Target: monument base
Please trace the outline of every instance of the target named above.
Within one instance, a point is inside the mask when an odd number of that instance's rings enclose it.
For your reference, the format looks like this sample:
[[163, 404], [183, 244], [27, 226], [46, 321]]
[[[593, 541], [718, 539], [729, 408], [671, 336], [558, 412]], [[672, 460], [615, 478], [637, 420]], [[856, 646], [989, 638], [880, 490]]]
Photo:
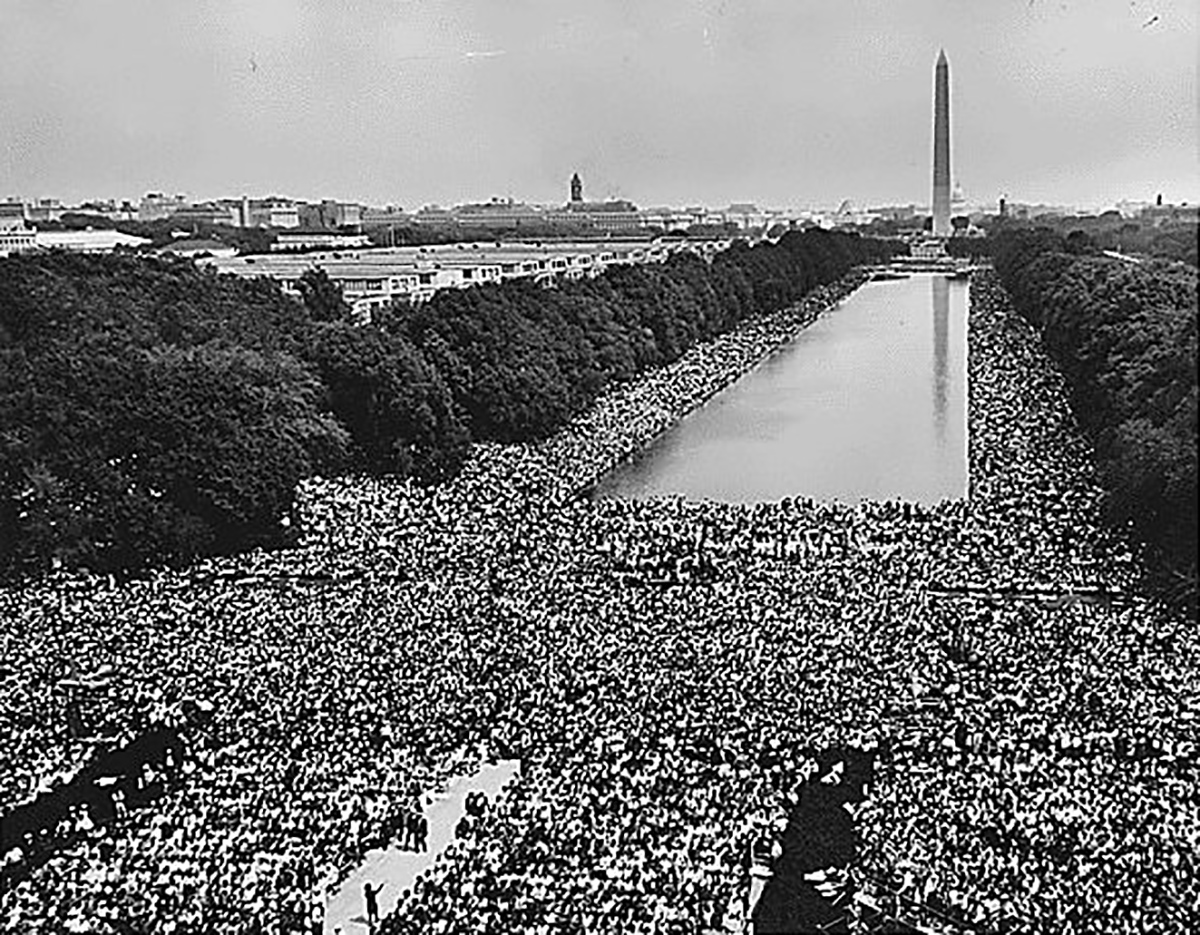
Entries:
[[910, 245], [910, 255], [915, 258], [930, 259], [941, 259], [947, 257], [946, 246], [946, 238], [936, 237], [928, 237]]

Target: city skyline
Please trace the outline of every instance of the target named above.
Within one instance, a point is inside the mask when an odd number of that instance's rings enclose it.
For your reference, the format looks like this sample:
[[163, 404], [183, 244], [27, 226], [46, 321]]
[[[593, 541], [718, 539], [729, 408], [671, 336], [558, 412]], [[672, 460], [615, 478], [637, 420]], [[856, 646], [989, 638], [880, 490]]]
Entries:
[[1009, 200], [1100, 207], [1125, 199], [1200, 201], [1196, 169], [1196, 8], [1188, 3], [997, 4], [969, 11], [941, 2], [741, 10], [724, 1], [653, 6], [508, 4], [502, 13], [480, 4], [373, 4], [356, 10], [274, 0], [250, 5], [171, 7], [125, 2], [72, 7], [16, 2], [0, 7], [0, 125], [6, 128], [0, 159], [0, 196], [59, 197], [65, 202], [178, 190], [197, 198], [270, 193], [420, 207], [506, 197], [538, 203], [564, 202], [571, 173], [583, 175], [591, 198], [622, 197], [644, 205], [757, 203], [774, 206], [925, 203], [932, 141], [928, 116], [928, 64], [943, 46], [956, 61], [955, 177], [973, 204]]

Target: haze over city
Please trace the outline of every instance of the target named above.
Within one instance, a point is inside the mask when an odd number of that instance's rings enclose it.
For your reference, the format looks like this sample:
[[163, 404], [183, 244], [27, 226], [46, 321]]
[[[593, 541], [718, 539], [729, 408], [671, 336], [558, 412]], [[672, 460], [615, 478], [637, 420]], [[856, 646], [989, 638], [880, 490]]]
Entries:
[[592, 197], [624, 197], [641, 204], [729, 203], [798, 204], [928, 202], [931, 70], [940, 47], [952, 64], [954, 179], [973, 203], [1012, 199], [1102, 207], [1128, 197], [1197, 202], [1196, 5], [1182, 0], [944, 2], [747, 4], [729, 1], [633, 3], [321, 3], [280, 0], [214, 4], [123, 2], [64, 4], [10, 0], [0, 7], [0, 195], [135, 198], [149, 189], [188, 193], [191, 197], [272, 193], [418, 206], [503, 196], [538, 202], [562, 202], [571, 172], [584, 174]]

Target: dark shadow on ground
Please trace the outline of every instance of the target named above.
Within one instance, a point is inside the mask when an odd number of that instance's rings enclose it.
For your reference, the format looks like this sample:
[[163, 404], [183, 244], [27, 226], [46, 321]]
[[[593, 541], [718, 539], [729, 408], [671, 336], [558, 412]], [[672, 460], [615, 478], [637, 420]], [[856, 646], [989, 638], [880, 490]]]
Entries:
[[[843, 891], [831, 899], [824, 896], [813, 883], [804, 879], [805, 874], [829, 868], [846, 869], [858, 861], [860, 836], [845, 803], [862, 803], [874, 774], [876, 752], [847, 747], [812, 753], [819, 765], [818, 773], [802, 786], [798, 803], [790, 814], [780, 842], [783, 853], [776, 862], [753, 914], [755, 932], [761, 935], [789, 935], [793, 933], [850, 932], [851, 893]], [[842, 763], [840, 775], [833, 768]], [[836, 781], [819, 781], [822, 776]]]

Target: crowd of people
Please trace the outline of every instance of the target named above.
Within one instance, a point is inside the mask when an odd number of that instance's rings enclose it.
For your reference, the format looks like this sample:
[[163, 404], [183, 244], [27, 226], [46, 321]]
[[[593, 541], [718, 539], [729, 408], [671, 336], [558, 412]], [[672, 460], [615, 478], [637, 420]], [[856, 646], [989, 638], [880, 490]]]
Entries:
[[[688, 933], [722, 930], [746, 903], [752, 853], [781, 833], [806, 781], [839, 775], [811, 751], [878, 748], [877, 765], [855, 816], [863, 844], [857, 871], [862, 891], [890, 892], [960, 926], [1011, 931], [1190, 931], [1200, 902], [1200, 797], [1196, 797], [1197, 631], [1132, 590], [1139, 559], [1123, 537], [1099, 526], [1100, 492], [1057, 375], [988, 272], [972, 279], [969, 326], [969, 499], [930, 505], [894, 502], [820, 503], [801, 498], [768, 504], [595, 500], [580, 492], [859, 284], [861, 276], [819, 291], [799, 307], [754, 321], [607, 395], [563, 431], [536, 446], [479, 445], [459, 478], [438, 488], [351, 478], [313, 482], [304, 488], [304, 538], [298, 550], [244, 555], [121, 585], [73, 579], [0, 594], [1, 804], [6, 812], [88, 758], [89, 746], [65, 726], [59, 683], [109, 665], [120, 680], [103, 714], [111, 737], [137, 736], [150, 706], [212, 705], [210, 722], [187, 745], [180, 780], [151, 806], [72, 835], [36, 862], [19, 846], [6, 853], [0, 925], [19, 932], [320, 932], [328, 893], [373, 846], [416, 843], [406, 830], [435, 792], [488, 757], [519, 758], [521, 773], [489, 808], [475, 807], [455, 840], [380, 923], [379, 932]], [[1099, 590], [1122, 599], [1058, 606], [995, 596], [1013, 588], [1049, 594]]]

